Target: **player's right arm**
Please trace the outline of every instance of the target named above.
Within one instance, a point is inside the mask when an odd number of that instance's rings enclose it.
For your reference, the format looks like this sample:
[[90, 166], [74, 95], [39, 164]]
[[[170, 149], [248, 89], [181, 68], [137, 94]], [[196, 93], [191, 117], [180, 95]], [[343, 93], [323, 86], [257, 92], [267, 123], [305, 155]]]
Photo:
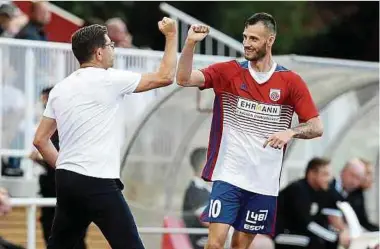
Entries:
[[208, 35], [209, 31], [209, 27], [205, 25], [191, 25], [190, 29], [189, 29], [187, 38], [180, 57], [177, 70], [176, 81], [178, 85], [186, 87], [200, 87], [204, 85], [205, 79], [204, 75], [201, 71], [192, 69], [194, 52], [197, 43], [202, 40]]

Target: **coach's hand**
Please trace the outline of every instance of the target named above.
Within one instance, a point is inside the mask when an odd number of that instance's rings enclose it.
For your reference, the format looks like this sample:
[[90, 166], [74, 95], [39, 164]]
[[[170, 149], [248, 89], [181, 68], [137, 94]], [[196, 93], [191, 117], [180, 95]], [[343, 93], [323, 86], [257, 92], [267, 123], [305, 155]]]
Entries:
[[283, 131], [272, 134], [265, 142], [263, 145], [264, 148], [268, 145], [276, 149], [282, 149], [284, 146], [286, 144], [291, 140], [294, 135], [294, 133], [292, 130], [288, 129], [288, 130]]
[[190, 30], [189, 28], [187, 39], [192, 41], [194, 42], [198, 42], [203, 40], [208, 34], [210, 29], [209, 26], [205, 25], [191, 25]]
[[176, 23], [174, 20], [166, 17], [165, 17], [160, 21], [158, 23], [158, 27], [161, 32], [166, 36], [174, 36], [177, 34]]

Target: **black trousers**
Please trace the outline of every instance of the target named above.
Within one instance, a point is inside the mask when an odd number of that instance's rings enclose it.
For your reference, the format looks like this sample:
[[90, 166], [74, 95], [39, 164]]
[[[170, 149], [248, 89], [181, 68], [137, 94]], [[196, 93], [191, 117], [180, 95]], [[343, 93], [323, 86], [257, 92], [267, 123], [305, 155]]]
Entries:
[[[40, 175], [39, 179], [40, 189], [40, 193], [43, 197], [47, 198], [56, 197], [55, 174], [55, 169], [48, 169], [48, 173]], [[47, 245], [50, 235], [52, 227], [55, 211], [55, 207], [41, 207], [41, 214], [40, 221], [42, 229], [43, 235], [44, 240], [46, 245]], [[86, 249], [85, 238], [84, 238], [79, 241], [75, 247], [75, 249]]]
[[135, 222], [131, 212], [121, 192], [123, 186], [119, 179], [105, 179], [85, 176], [74, 172], [58, 169], [56, 173], [57, 203], [53, 225], [47, 248], [50, 249], [73, 249], [84, 236], [87, 228], [92, 221], [98, 226], [110, 245], [112, 249], [145, 249], [139, 236]]
[[[40, 220], [42, 228], [43, 235], [46, 245], [48, 242], [48, 240], [50, 236], [53, 223], [54, 216], [55, 212], [55, 208], [53, 207], [44, 207], [42, 208], [41, 209], [41, 216]], [[83, 237], [76, 244], [74, 249], [85, 249], [87, 248], [85, 242], [85, 237]]]

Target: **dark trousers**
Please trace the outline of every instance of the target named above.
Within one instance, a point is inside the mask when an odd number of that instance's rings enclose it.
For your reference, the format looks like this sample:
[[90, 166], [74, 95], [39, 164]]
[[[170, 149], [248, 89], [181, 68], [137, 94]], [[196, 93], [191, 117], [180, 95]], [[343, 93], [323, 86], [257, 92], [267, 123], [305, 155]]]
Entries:
[[53, 225], [47, 248], [50, 249], [73, 249], [76, 244], [84, 237], [86, 230], [90, 223], [93, 222], [98, 226], [110, 245], [112, 249], [145, 249], [139, 236], [135, 222], [131, 212], [121, 192], [123, 186], [119, 179], [105, 179], [90, 177], [65, 170], [59, 169], [56, 172], [57, 203]]
[[[40, 220], [42, 228], [43, 235], [46, 245], [50, 236], [53, 223], [54, 216], [55, 212], [55, 207], [45, 207], [41, 208], [41, 216]], [[75, 249], [85, 249], [87, 248], [85, 242], [85, 236], [78, 241], [78, 242], [75, 247]]]

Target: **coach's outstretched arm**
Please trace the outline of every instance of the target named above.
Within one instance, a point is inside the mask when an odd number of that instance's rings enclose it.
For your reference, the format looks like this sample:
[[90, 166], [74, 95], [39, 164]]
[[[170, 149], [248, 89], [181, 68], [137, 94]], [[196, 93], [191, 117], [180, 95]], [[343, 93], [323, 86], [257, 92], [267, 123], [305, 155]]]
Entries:
[[209, 31], [209, 27], [204, 25], [192, 25], [189, 30], [187, 38], [180, 57], [177, 71], [176, 80], [177, 84], [181, 86], [188, 87], [194, 86], [198, 87], [203, 85], [205, 83], [205, 79], [203, 73], [198, 70], [192, 70], [193, 59], [194, 51], [197, 42], [201, 41], [208, 35]]
[[172, 84], [174, 80], [177, 63], [177, 34], [176, 25], [175, 21], [169, 18], [164, 17], [162, 21], [158, 22], [158, 26], [160, 31], [164, 34], [166, 39], [164, 55], [157, 72], [150, 73], [146, 73], [142, 74], [141, 79], [137, 87], [134, 92], [142, 92], [157, 88], [163, 87]]

